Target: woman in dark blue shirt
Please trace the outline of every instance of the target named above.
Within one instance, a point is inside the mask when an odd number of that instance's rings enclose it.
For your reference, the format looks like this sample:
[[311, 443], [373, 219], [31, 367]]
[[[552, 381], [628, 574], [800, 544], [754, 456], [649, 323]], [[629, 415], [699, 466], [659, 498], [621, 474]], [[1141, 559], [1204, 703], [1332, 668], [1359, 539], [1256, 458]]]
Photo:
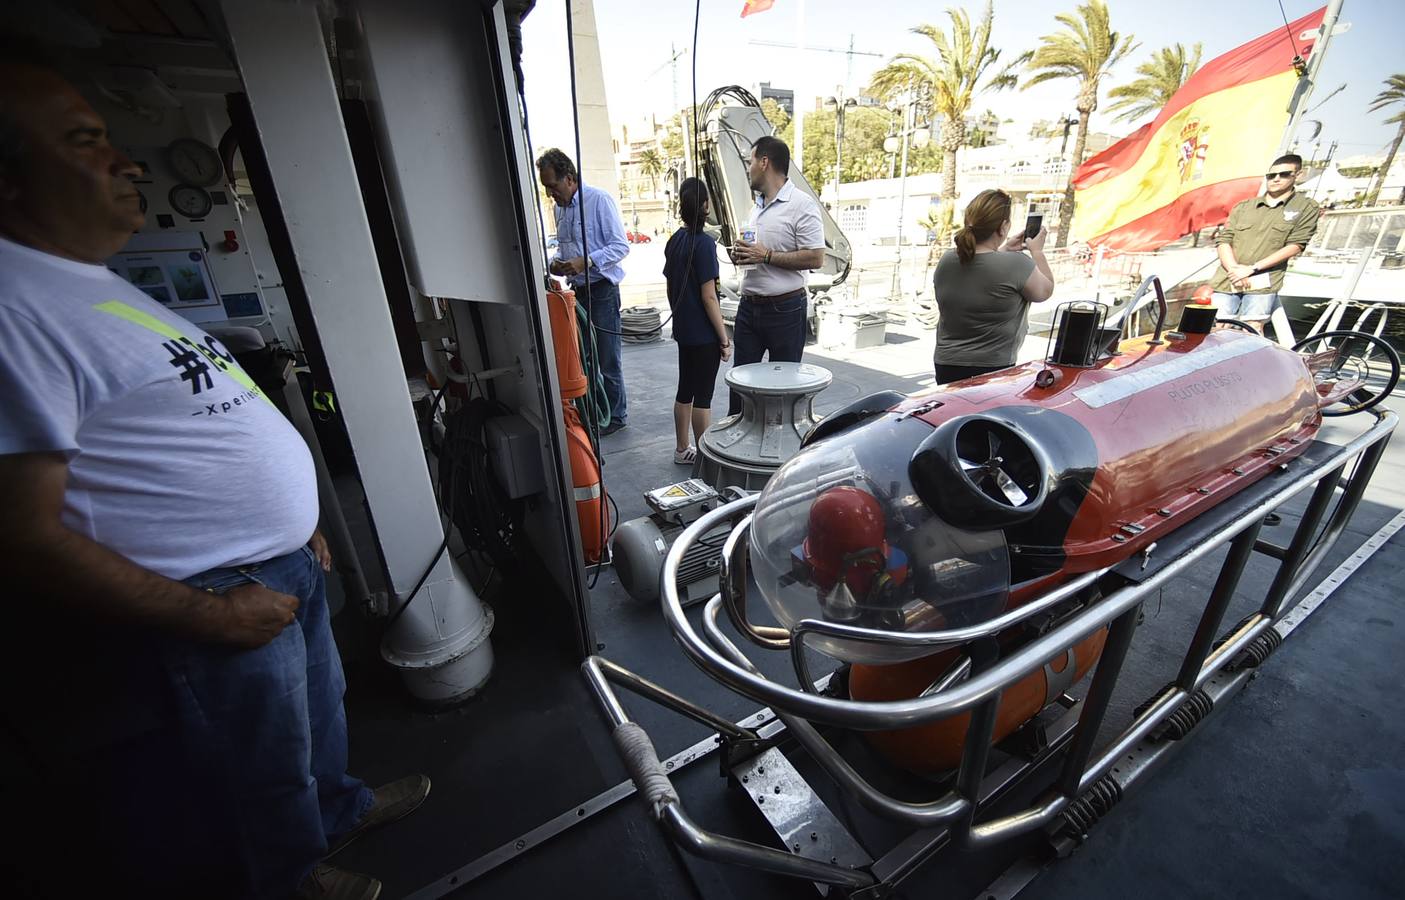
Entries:
[[706, 184], [698, 178], [688, 178], [681, 184], [679, 193], [681, 228], [672, 235], [665, 247], [664, 272], [672, 315], [673, 336], [679, 347], [679, 375], [674, 407], [675, 441], [674, 463], [691, 466], [697, 453], [689, 438], [690, 422], [694, 437], [699, 439], [710, 423], [710, 410], [719, 363], [731, 357], [731, 344], [722, 318], [716, 289], [719, 267], [715, 240], [702, 231], [709, 205]]

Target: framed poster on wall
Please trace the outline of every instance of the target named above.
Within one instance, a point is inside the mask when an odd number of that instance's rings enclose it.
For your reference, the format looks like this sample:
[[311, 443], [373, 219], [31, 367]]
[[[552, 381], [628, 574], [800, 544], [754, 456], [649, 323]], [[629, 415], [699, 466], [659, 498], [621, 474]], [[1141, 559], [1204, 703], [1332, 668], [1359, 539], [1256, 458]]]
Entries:
[[199, 233], [166, 233], [150, 235], [135, 235], [125, 248], [108, 261], [108, 266], [120, 276], [157, 301], [177, 312], [219, 306], [220, 298], [212, 277]]

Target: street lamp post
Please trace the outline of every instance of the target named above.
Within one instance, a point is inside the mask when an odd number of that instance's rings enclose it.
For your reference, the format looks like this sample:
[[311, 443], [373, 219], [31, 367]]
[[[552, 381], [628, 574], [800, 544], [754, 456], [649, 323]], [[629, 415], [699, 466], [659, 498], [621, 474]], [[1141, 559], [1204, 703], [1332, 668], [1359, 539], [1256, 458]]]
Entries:
[[1079, 124], [1079, 118], [1065, 116], [1059, 123], [1063, 125], [1062, 140], [1060, 154], [1061, 159], [1066, 155], [1068, 139], [1072, 127]]
[[[903, 227], [904, 223], [909, 143], [920, 149], [930, 142], [931, 130], [926, 127], [915, 127], [915, 92], [909, 92], [906, 98], [900, 146], [901, 158], [899, 206], [896, 239], [896, 257], [890, 289], [890, 299], [901, 297], [901, 283], [900, 274], [902, 258]], [[884, 143], [884, 150], [891, 153], [899, 149], [899, 136], [889, 136]]]
[[835, 130], [836, 136], [836, 160], [834, 174], [834, 198], [836, 217], [839, 203], [839, 191], [842, 175], [842, 148], [844, 135], [846, 110], [856, 106], [857, 102], [852, 98], [846, 97], [843, 86], [837, 86], [834, 96], [826, 98], [825, 105], [835, 110], [836, 118]]

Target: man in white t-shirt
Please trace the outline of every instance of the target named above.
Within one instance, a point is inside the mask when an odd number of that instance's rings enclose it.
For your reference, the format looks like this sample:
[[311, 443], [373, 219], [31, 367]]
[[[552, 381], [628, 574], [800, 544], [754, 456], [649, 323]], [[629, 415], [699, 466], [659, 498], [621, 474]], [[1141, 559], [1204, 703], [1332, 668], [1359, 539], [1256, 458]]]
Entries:
[[146, 896], [376, 896], [380, 882], [320, 864], [322, 858], [357, 834], [412, 810], [428, 791], [428, 780], [417, 775], [374, 792], [348, 774], [343, 672], [330, 629], [322, 574], [330, 561], [317, 527], [316, 483], [309, 451], [295, 430], [217, 340], [149, 298], [103, 265], [143, 223], [134, 163], [110, 144], [103, 120], [66, 81], [42, 66], [0, 55], [0, 567], [5, 572], [9, 639], [0, 676], [1, 741], [29, 763], [9, 801], [25, 813], [19, 841], [6, 841], [7, 867], [20, 871], [25, 896], [123, 894]]
[[[817, 203], [789, 180], [790, 154], [787, 144], [774, 137], [764, 135], [753, 144], [749, 166], [750, 187], [759, 196], [750, 224], [755, 233], [753, 242], [739, 239], [732, 249], [733, 262], [746, 267], [741, 278], [741, 297], [734, 325], [735, 366], [760, 362], [765, 355], [772, 361], [800, 362], [805, 342], [808, 301], [806, 272], [823, 266], [826, 246], [823, 224]], [[741, 411], [740, 395], [731, 392], [729, 416]]]

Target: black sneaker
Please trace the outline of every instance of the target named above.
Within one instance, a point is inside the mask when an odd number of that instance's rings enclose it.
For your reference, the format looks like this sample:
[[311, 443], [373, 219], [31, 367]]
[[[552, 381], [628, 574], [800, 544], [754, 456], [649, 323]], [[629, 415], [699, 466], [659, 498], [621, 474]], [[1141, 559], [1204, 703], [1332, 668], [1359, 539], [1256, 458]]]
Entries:
[[298, 900], [369, 900], [377, 900], [382, 888], [380, 881], [367, 875], [340, 869], [324, 864], [319, 864], [304, 878], [295, 895]]
[[625, 428], [626, 427], [626, 423], [622, 421], [612, 421], [605, 428], [601, 429], [600, 434], [603, 435], [611, 435]]
[[328, 848], [328, 856], [338, 852], [354, 840], [369, 831], [402, 818], [418, 807], [430, 792], [430, 779], [424, 775], [412, 775], [375, 789], [373, 805], [353, 829], [340, 837]]

